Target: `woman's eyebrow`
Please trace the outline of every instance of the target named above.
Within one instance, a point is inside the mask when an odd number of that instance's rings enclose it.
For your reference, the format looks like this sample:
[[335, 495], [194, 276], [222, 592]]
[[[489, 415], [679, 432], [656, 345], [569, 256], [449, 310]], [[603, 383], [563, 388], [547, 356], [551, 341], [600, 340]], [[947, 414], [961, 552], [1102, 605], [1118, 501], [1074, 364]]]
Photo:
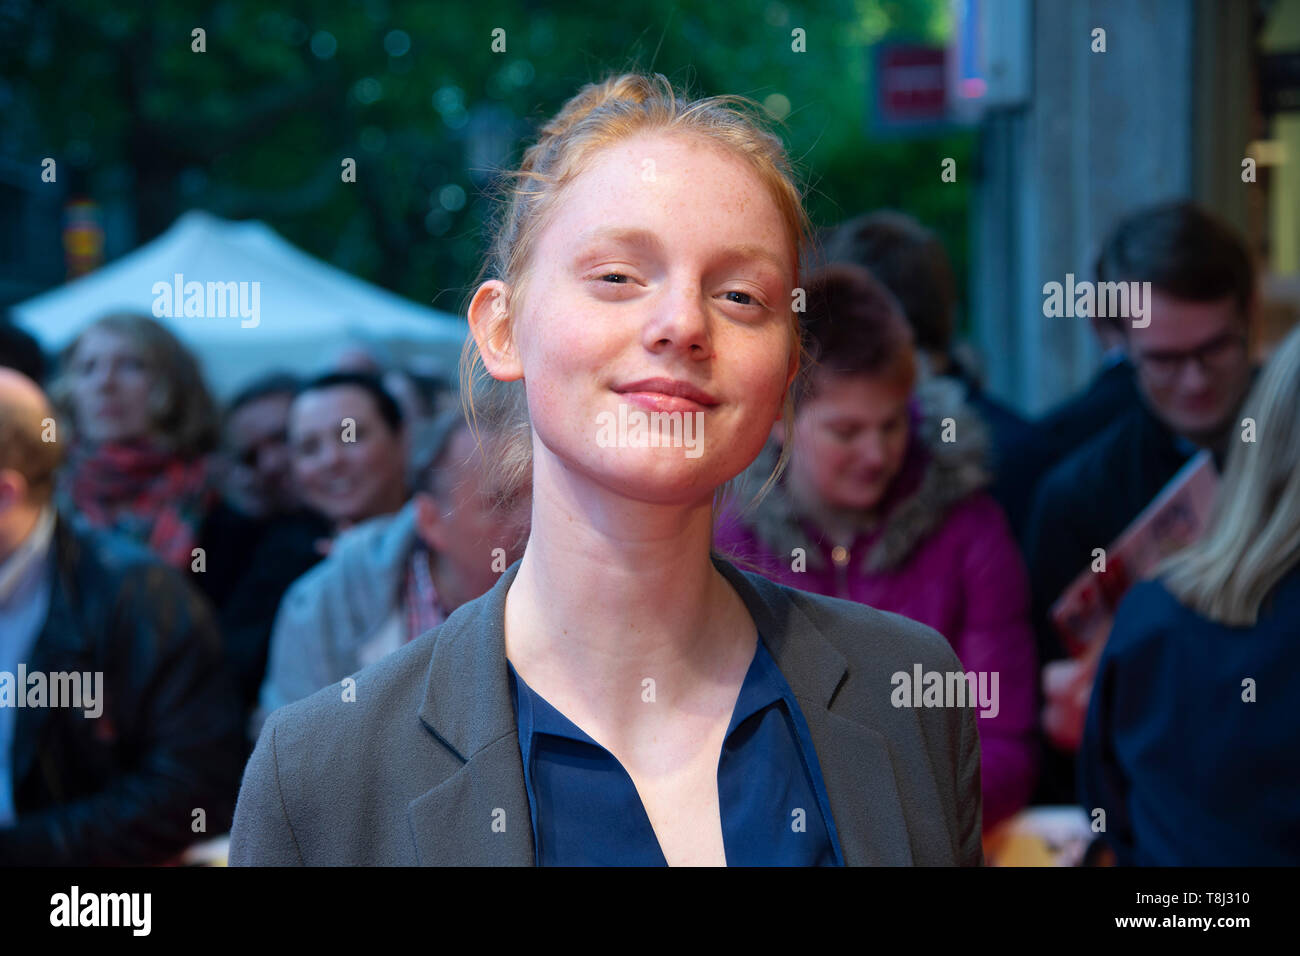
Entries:
[[[576, 255], [582, 255], [590, 251], [592, 246], [601, 241], [606, 241], [640, 247], [655, 251], [663, 250], [664, 245], [657, 235], [647, 229], [605, 226], [595, 228], [579, 235], [575, 243]], [[717, 258], [727, 262], [758, 261], [771, 265], [784, 275], [788, 266], [776, 252], [756, 243], [745, 243], [723, 250]]]
[[580, 234], [574, 244], [578, 254], [590, 251], [591, 247], [601, 242], [610, 242], [642, 247], [654, 250], [662, 249], [663, 245], [657, 236], [648, 230], [636, 228], [601, 226]]

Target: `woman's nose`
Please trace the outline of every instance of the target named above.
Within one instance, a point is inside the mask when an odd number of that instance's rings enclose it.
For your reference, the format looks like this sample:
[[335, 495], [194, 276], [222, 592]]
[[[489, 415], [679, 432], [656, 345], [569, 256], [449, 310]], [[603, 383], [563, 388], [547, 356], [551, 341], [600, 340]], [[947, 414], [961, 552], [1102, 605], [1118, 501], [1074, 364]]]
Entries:
[[335, 467], [343, 464], [347, 458], [343, 440], [325, 443], [323, 451], [323, 465], [327, 467]]
[[117, 377], [111, 363], [98, 363], [88, 375], [89, 384], [93, 387], [100, 389], [116, 385]]
[[872, 467], [877, 467], [884, 463], [885, 455], [884, 438], [875, 432], [867, 432], [864, 437], [859, 449], [859, 453], [864, 463]]
[[646, 346], [651, 348], [663, 344], [688, 352], [695, 346], [708, 347], [708, 316], [707, 305], [703, 302], [698, 283], [680, 283], [677, 287], [666, 290], [662, 301], [655, 310], [645, 329]]

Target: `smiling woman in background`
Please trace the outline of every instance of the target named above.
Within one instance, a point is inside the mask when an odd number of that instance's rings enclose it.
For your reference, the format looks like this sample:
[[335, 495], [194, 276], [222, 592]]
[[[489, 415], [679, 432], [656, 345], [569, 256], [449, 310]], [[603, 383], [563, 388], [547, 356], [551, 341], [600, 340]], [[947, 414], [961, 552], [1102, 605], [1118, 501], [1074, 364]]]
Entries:
[[[776, 419], [790, 416], [790, 387], [801, 363], [794, 298], [808, 222], [781, 142], [754, 120], [762, 108], [739, 97], [681, 100], [664, 77], [624, 74], [580, 89], [527, 150], [470, 309], [471, 349], [493, 379], [514, 384], [513, 442], [498, 458], [503, 475], [533, 480], [531, 535], [524, 553], [485, 595], [458, 608], [443, 624], [354, 676], [270, 715], [246, 771], [231, 839], [231, 864], [818, 865], [982, 863], [976, 715], [968, 708], [902, 709], [890, 704], [891, 674], [914, 668], [953, 672], [963, 669], [944, 638], [923, 625], [861, 605], [796, 591], [740, 571], [712, 553], [715, 495], [757, 457]], [[624, 407], [694, 418], [700, 449], [599, 440], [599, 423]]]
[[[729, 509], [716, 539], [719, 550], [749, 562], [777, 583], [896, 612], [935, 628], [947, 638], [967, 670], [985, 682], [989, 704], [979, 710], [985, 829], [991, 829], [1027, 805], [1036, 771], [1035, 647], [1030, 626], [1027, 574], [1004, 515], [989, 494], [988, 441], [982, 421], [953, 382], [937, 378], [918, 385], [918, 364], [913, 335], [896, 299], [865, 268], [837, 263], [810, 276], [802, 324], [813, 361], [796, 400], [793, 430], [778, 427], [777, 435], [794, 443], [790, 468], [757, 507], [744, 514]], [[773, 443], [751, 468], [755, 484], [768, 476], [783, 446]], [[805, 558], [801, 564], [792, 558], [798, 548]]]
[[328, 519], [335, 534], [363, 521], [400, 510], [406, 499], [406, 433], [402, 410], [374, 372], [344, 371], [326, 374], [305, 384], [297, 393], [290, 410], [288, 430], [294, 480], [303, 502]]
[[63, 353], [60, 374], [51, 386], [51, 395], [65, 416], [61, 426], [71, 426], [71, 455], [61, 475], [57, 500], [60, 510], [94, 527], [109, 528], [145, 545], [172, 566], [188, 571], [206, 518], [216, 499], [208, 455], [216, 446], [218, 429], [216, 407], [204, 384], [198, 363], [169, 330], [148, 316], [117, 313], [98, 320], [83, 331]]

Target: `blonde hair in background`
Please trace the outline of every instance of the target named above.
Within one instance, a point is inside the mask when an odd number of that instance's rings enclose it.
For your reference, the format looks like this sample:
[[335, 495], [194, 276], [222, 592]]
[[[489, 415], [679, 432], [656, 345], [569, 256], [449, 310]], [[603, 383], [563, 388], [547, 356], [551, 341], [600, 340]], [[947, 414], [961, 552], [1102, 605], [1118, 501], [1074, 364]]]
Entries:
[[1264, 599], [1282, 577], [1300, 561], [1300, 330], [1297, 326], [1278, 347], [1248, 397], [1241, 414], [1256, 423], [1256, 442], [1237, 441], [1230, 451], [1210, 523], [1200, 540], [1166, 560], [1157, 570], [1174, 596], [1198, 613], [1224, 625], [1242, 627], [1255, 625]]
[[216, 448], [219, 426], [218, 409], [205, 384], [198, 361], [166, 327], [147, 315], [132, 313], [115, 313], [103, 317], [90, 324], [61, 352], [58, 375], [49, 388], [51, 400], [72, 426], [74, 441], [77, 426], [71, 400], [73, 373], [72, 360], [85, 335], [92, 330], [105, 330], [126, 338], [140, 353], [154, 379], [150, 395], [150, 417], [155, 437], [171, 452], [183, 458], [193, 458]]
[[[722, 147], [745, 161], [763, 182], [787, 226], [796, 287], [800, 286], [801, 255], [812, 236], [801, 193], [780, 138], [764, 127], [762, 106], [746, 97], [727, 95], [692, 100], [678, 95], [665, 75], [625, 72], [582, 87], [540, 131], [536, 142], [525, 151], [520, 168], [505, 175], [499, 212], [491, 227], [488, 255], [473, 288], [490, 279], [499, 279], [511, 287], [507, 321], [512, 324], [526, 293], [529, 264], [540, 235], [568, 186], [589, 166], [595, 153], [642, 133], [689, 134]], [[487, 373], [472, 335], [467, 338], [460, 365], [462, 405], [477, 437], [480, 413], [491, 418], [498, 436], [489, 459], [499, 488], [516, 490], [532, 479], [532, 439], [523, 382], [498, 383]], [[789, 322], [792, 346], [804, 360], [797, 317], [790, 303]], [[792, 400], [788, 390], [783, 411], [787, 435], [792, 431]], [[787, 446], [759, 498], [783, 470], [789, 454]], [[714, 498], [715, 515], [730, 488], [730, 482]]]

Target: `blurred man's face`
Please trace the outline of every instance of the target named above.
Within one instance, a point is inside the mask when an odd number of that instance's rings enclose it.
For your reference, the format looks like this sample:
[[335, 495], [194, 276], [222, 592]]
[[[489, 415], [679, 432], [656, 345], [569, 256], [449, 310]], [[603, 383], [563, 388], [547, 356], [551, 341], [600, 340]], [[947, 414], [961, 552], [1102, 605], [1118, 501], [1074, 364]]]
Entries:
[[1210, 443], [1232, 424], [1250, 384], [1251, 368], [1246, 334], [1247, 324], [1231, 296], [1215, 302], [1201, 303], [1173, 299], [1153, 289], [1149, 326], [1129, 329], [1129, 355], [1137, 367], [1140, 386], [1154, 413], [1170, 428], [1187, 439], [1202, 444]]
[[[290, 409], [289, 432], [295, 484], [303, 501], [323, 514], [339, 528], [398, 510], [405, 499], [404, 446], [401, 436], [393, 433], [380, 414], [373, 397], [365, 389], [352, 385], [340, 385], [303, 393], [295, 399]], [[356, 426], [345, 429], [345, 419], [352, 419]]]
[[144, 356], [128, 338], [103, 328], [92, 328], [84, 333], [70, 361], [71, 397], [76, 425], [81, 437], [92, 443], [134, 441], [149, 437], [153, 427], [149, 399], [156, 380]]
[[446, 458], [443, 486], [446, 490], [438, 500], [424, 491], [417, 495], [417, 530], [423, 542], [438, 555], [448, 572], [440, 587], [440, 599], [449, 610], [477, 597], [492, 588], [499, 576], [493, 568], [493, 550], [504, 549], [506, 567], [522, 556], [531, 517], [531, 495], [526, 492], [515, 497], [505, 506], [493, 509], [492, 495], [488, 491], [483, 458], [469, 429], [461, 427], [453, 439]]
[[231, 502], [242, 511], [256, 517], [263, 517], [290, 510], [296, 502], [293, 485], [291, 456], [288, 441], [288, 418], [293, 396], [287, 392], [265, 396], [246, 403], [232, 414], [227, 423], [225, 439], [229, 460], [226, 493]]

